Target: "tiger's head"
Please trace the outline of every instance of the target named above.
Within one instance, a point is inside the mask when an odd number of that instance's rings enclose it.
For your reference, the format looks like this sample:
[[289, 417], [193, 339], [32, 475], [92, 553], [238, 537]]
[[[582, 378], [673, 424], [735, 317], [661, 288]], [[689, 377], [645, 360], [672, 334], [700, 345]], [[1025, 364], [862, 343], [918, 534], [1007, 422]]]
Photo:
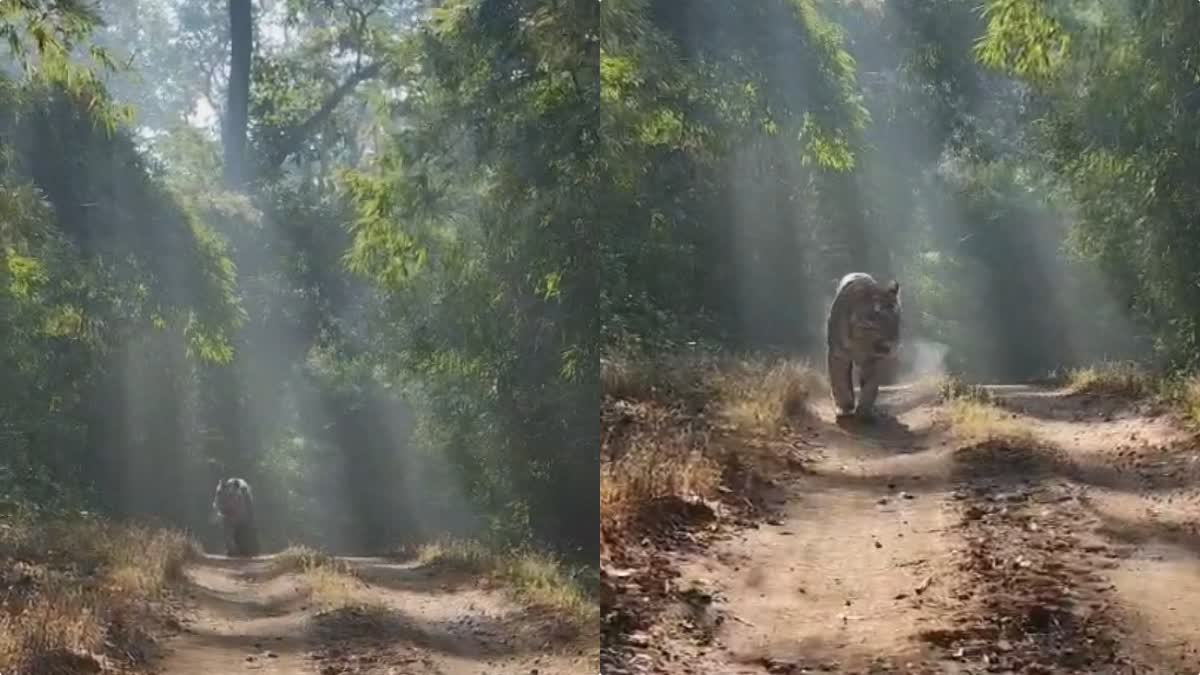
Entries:
[[251, 498], [249, 485], [243, 479], [229, 478], [218, 482], [213, 504], [214, 515], [225, 520], [236, 520], [244, 515], [248, 507], [247, 503]]
[[885, 357], [893, 355], [899, 346], [900, 332], [901, 304], [899, 294], [900, 287], [898, 281], [893, 280], [881, 288], [877, 288], [868, 299], [867, 321], [872, 327], [875, 338], [873, 351], [879, 356]]

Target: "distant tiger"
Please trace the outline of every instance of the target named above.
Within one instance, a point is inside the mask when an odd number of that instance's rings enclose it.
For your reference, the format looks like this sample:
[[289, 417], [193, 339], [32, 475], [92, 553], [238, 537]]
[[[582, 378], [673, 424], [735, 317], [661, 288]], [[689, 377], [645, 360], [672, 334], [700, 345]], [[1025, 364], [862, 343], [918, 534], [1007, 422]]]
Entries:
[[[857, 414], [861, 416], [872, 416], [881, 379], [886, 368], [894, 363], [900, 341], [900, 327], [901, 311], [898, 281], [892, 281], [885, 286], [866, 273], [850, 273], [841, 279], [829, 314], [827, 326], [828, 374], [833, 398], [840, 415]], [[856, 368], [861, 397], [856, 408], [853, 376]]]
[[254, 513], [253, 495], [249, 483], [242, 478], [229, 478], [218, 481], [213, 503], [213, 511], [215, 519], [220, 521], [227, 555], [232, 556], [254, 556], [258, 554], [258, 536]]

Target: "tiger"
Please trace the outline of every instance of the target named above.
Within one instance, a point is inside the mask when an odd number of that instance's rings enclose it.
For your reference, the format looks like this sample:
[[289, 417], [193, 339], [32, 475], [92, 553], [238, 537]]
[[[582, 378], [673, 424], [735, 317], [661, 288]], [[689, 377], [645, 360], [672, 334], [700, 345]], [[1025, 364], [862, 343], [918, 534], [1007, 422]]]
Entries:
[[[886, 369], [895, 363], [900, 342], [901, 307], [898, 281], [894, 280], [883, 286], [867, 273], [849, 273], [841, 279], [828, 315], [827, 330], [827, 367], [832, 396], [840, 417], [855, 415], [862, 417], [873, 417], [880, 381]], [[856, 409], [853, 372], [857, 368], [860, 396]]]
[[233, 557], [244, 556], [252, 557], [258, 555], [258, 536], [254, 513], [253, 494], [248, 482], [240, 478], [226, 478], [218, 481], [212, 506], [214, 519], [221, 522], [227, 556]]

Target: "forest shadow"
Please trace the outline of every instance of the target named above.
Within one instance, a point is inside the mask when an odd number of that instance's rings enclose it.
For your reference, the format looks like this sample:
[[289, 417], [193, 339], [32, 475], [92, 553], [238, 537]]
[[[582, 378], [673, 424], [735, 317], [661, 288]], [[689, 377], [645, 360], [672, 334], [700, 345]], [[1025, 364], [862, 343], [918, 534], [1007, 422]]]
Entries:
[[925, 428], [915, 431], [888, 410], [879, 410], [873, 417], [865, 418], [854, 416], [838, 416], [831, 426], [855, 441], [868, 441], [863, 447], [873, 451], [895, 455], [921, 451], [925, 449], [921, 444], [929, 438], [934, 431], [932, 427]]
[[[308, 650], [311, 646], [306, 637], [301, 635], [269, 636], [250, 634], [232, 634], [218, 633], [205, 629], [188, 629], [186, 633], [189, 642], [196, 646], [206, 647], [228, 652], [239, 652], [249, 655], [268, 651], [280, 654], [299, 654]], [[247, 668], [255, 667], [248, 662]]]
[[555, 644], [566, 645], [577, 636], [577, 631], [565, 623], [539, 620], [527, 609], [515, 609], [496, 616], [477, 615], [442, 621], [421, 620], [393, 607], [371, 606], [367, 607], [345, 607], [316, 615], [310, 623], [310, 632], [313, 637], [326, 642], [351, 643], [362, 639], [377, 643], [381, 640], [404, 642], [425, 649], [453, 656], [472, 659], [512, 656], [530, 653], [544, 653]]
[[[907, 660], [893, 654], [886, 657], [866, 649], [849, 647], [844, 641], [814, 636], [804, 636], [791, 641], [778, 640], [754, 651], [731, 655], [734, 661], [746, 667], [759, 668], [768, 673], [843, 672], [894, 672], [895, 662]], [[862, 664], [857, 669], [845, 670], [848, 663]]]
[[1124, 545], [1138, 546], [1154, 543], [1166, 544], [1186, 552], [1195, 558], [1200, 558], [1200, 534], [1181, 524], [1129, 519], [1103, 512], [1093, 505], [1085, 505], [1090, 513], [1100, 520], [1100, 525], [1095, 532], [1109, 541]]
[[957, 479], [975, 482], [985, 482], [997, 487], [1019, 483], [1030, 484], [1056, 477], [1071, 478], [1082, 475], [1074, 464], [1065, 458], [1061, 450], [1032, 443], [1015, 441], [1007, 439], [992, 439], [968, 445], [955, 449], [952, 454], [952, 473]]
[[414, 564], [407, 555], [408, 560], [403, 561], [384, 558], [344, 558], [352, 566], [357, 577], [361, 580], [369, 584], [397, 591], [427, 594], [451, 593], [464, 588], [474, 586], [478, 582], [479, 576], [477, 572], [450, 563], [437, 561]]
[[1054, 477], [1056, 473], [1056, 466], [1049, 454], [1042, 450], [1002, 441], [992, 440], [958, 448], [952, 453], [951, 479], [977, 492], [981, 490], [985, 492], [996, 491], [1015, 493], [1031, 492]]
[[990, 385], [984, 388], [993, 395], [993, 403], [998, 407], [1011, 412], [1045, 421], [1076, 422], [1092, 419], [1108, 421], [1139, 415], [1135, 407], [1138, 402], [1135, 398], [1086, 392], [1072, 392], [1059, 388], [1045, 388], [1023, 385]]
[[252, 557], [233, 557], [221, 554], [203, 552], [192, 555], [192, 561], [200, 562], [210, 567], [233, 570], [240, 576], [250, 576], [267, 573], [273, 561], [277, 558], [277, 554], [270, 554]]
[[224, 591], [207, 587], [189, 581], [185, 587], [186, 594], [199, 605], [221, 615], [228, 615], [251, 619], [256, 618], [266, 618], [282, 616], [301, 607], [307, 603], [307, 597], [297, 588], [293, 587], [285, 594], [263, 600], [245, 596], [237, 591]]
[[921, 475], [910, 472], [898, 472], [868, 475], [854, 474], [841, 471], [817, 471], [804, 476], [803, 481], [807, 493], [817, 490], [846, 490], [866, 493], [879, 497], [900, 498], [902, 492], [916, 498], [948, 492], [956, 483], [947, 475]]
[[[827, 489], [859, 491], [878, 496], [894, 496], [903, 491], [916, 496], [947, 492], [963, 482], [982, 483], [1000, 489], [1033, 488], [1038, 482], [1062, 480], [1085, 486], [1125, 493], [1153, 493], [1185, 488], [1200, 483], [1200, 470], [1189, 463], [1187, 469], [1160, 475], [1145, 475], [1128, 468], [1106, 465], [1100, 462], [1079, 462], [1071, 459], [1062, 451], [1053, 448], [1002, 440], [990, 440], [957, 448], [951, 452], [949, 471], [942, 471], [937, 465], [927, 466], [915, 464], [902, 470], [866, 475], [837, 470], [815, 469], [807, 471], [800, 479], [806, 491]], [[1182, 464], [1187, 458], [1180, 457], [1177, 461]], [[918, 454], [907, 455], [916, 459]]]
[[[1106, 465], [1099, 462], [1080, 462], [1065, 460], [1056, 463], [1056, 470], [1059, 475], [1085, 485], [1121, 492], [1160, 492], [1195, 486], [1200, 478], [1196, 469], [1191, 466], [1181, 466], [1176, 470], [1169, 473], [1140, 473], [1135, 469]], [[1183, 458], [1172, 458], [1162, 461], [1182, 464], [1187, 461]]]
[[907, 384], [890, 385], [880, 388], [880, 397], [883, 401], [882, 409], [894, 416], [898, 416], [928, 405], [934, 405], [940, 400], [941, 395], [937, 387], [919, 381]]

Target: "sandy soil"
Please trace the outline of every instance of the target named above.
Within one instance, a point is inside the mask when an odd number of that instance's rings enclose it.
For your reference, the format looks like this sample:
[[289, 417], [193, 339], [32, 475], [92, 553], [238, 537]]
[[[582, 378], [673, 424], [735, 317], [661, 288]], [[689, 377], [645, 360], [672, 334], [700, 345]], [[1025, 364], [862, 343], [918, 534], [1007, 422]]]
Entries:
[[737, 528], [707, 545], [680, 548], [664, 553], [675, 573], [653, 626], [626, 635], [620, 656], [605, 654], [605, 673], [1200, 673], [1200, 504], [1200, 446], [1169, 417], [1147, 406], [1049, 389], [1010, 386], [991, 388], [999, 403], [1037, 439], [1017, 448], [998, 441], [964, 446], [947, 432], [935, 397], [904, 387], [886, 389], [881, 400], [893, 416], [880, 424], [835, 423], [831, 409], [822, 409], [803, 442], [812, 452], [810, 468], [787, 478], [774, 515], [764, 522]]
[[370, 609], [345, 609], [321, 612], [310, 604], [301, 580], [293, 575], [272, 576], [270, 556], [241, 561], [212, 555], [192, 564], [186, 571], [192, 608], [183, 622], [183, 630], [166, 644], [167, 653], [157, 669], [166, 675], [207, 675], [248, 672], [276, 674], [469, 675], [593, 675], [598, 671], [595, 638], [583, 639], [564, 633], [553, 618], [513, 604], [498, 590], [486, 588], [473, 579], [412, 563], [373, 558], [347, 558], [358, 570], [363, 582], [354, 595], [371, 603]]

